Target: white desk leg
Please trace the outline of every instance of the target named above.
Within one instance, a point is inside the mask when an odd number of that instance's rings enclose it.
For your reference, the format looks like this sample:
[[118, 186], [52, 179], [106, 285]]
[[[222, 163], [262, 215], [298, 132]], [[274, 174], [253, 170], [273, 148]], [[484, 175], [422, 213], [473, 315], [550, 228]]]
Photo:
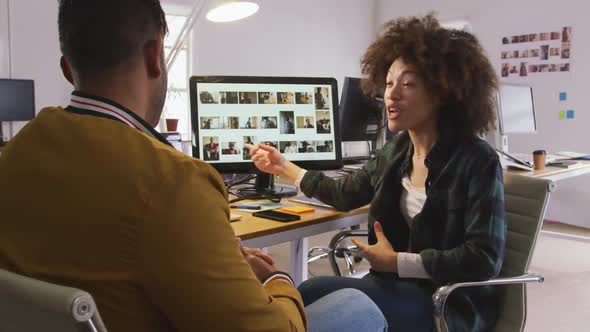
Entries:
[[290, 262], [290, 272], [296, 286], [297, 286], [308, 278], [308, 266], [307, 262], [308, 256], [308, 248], [309, 246], [307, 237], [294, 240], [290, 242], [291, 249]]

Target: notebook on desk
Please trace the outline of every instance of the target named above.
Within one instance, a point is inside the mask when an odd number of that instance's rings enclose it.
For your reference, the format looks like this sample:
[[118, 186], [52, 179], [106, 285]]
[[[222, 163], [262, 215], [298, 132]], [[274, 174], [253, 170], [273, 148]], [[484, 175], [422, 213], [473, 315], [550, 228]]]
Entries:
[[242, 217], [242, 215], [233, 213], [230, 213], [230, 222], [232, 222], [240, 220]]
[[581, 164], [575, 161], [559, 160], [561, 161], [555, 161], [547, 164], [547, 165], [552, 167], [569, 168], [575, 167]]
[[314, 198], [310, 198], [305, 196], [295, 196], [297, 197], [288, 198], [288, 200], [296, 202], [301, 203], [318, 206], [328, 208], [332, 208], [333, 210], [333, 207], [318, 200]]

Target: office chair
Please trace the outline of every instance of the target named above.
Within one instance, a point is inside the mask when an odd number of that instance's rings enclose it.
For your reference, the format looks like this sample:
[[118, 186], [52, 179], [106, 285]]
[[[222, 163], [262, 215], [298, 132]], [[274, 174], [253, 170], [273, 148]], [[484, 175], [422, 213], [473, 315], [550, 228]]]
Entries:
[[95, 303], [91, 296], [85, 292], [74, 288], [61, 286], [30, 278], [0, 269], [0, 331], [7, 332], [28, 332], [49, 331], [72, 332], [103, 332], [107, 331], [101, 319]]
[[[498, 319], [492, 331], [523, 331], [526, 320], [526, 282], [544, 282], [543, 276], [537, 274], [527, 273], [539, 232], [541, 228], [550, 194], [556, 187], [554, 181], [504, 173], [505, 208], [506, 212], [507, 233], [505, 257], [499, 277], [479, 282], [469, 282], [446, 285], [437, 289], [433, 296], [434, 316], [437, 332], [448, 332], [447, 323], [444, 316], [446, 300], [455, 289], [463, 287], [474, 287], [482, 285], [499, 285], [501, 289], [500, 310]], [[334, 274], [341, 275], [336, 259], [335, 250], [343, 239], [353, 236], [368, 236], [368, 231], [343, 231], [334, 236], [330, 244], [330, 250], [328, 254]], [[353, 256], [357, 253], [353, 250], [347, 254]]]

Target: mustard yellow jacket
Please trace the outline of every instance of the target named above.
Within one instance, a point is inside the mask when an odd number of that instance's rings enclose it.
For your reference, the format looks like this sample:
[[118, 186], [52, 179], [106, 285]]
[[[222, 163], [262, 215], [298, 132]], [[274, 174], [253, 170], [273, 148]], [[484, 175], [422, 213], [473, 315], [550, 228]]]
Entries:
[[0, 157], [0, 267], [37, 278], [86, 290], [94, 296], [108, 331], [304, 331], [306, 324], [302, 302], [298, 291], [287, 282], [278, 280], [261, 285], [241, 255], [228, 219], [229, 211], [224, 184], [215, 170], [204, 162], [187, 156], [135, 129], [111, 119], [72, 113], [59, 108], [45, 108], [6, 146]]

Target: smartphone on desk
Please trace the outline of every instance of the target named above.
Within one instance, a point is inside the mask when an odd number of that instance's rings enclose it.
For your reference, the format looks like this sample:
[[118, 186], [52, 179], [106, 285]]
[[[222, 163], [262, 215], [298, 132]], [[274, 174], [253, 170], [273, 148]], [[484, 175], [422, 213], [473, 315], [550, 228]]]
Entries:
[[275, 210], [263, 210], [265, 211], [254, 212], [252, 216], [269, 219], [282, 222], [287, 222], [299, 220], [302, 218], [300, 216], [286, 213], [277, 211]]

